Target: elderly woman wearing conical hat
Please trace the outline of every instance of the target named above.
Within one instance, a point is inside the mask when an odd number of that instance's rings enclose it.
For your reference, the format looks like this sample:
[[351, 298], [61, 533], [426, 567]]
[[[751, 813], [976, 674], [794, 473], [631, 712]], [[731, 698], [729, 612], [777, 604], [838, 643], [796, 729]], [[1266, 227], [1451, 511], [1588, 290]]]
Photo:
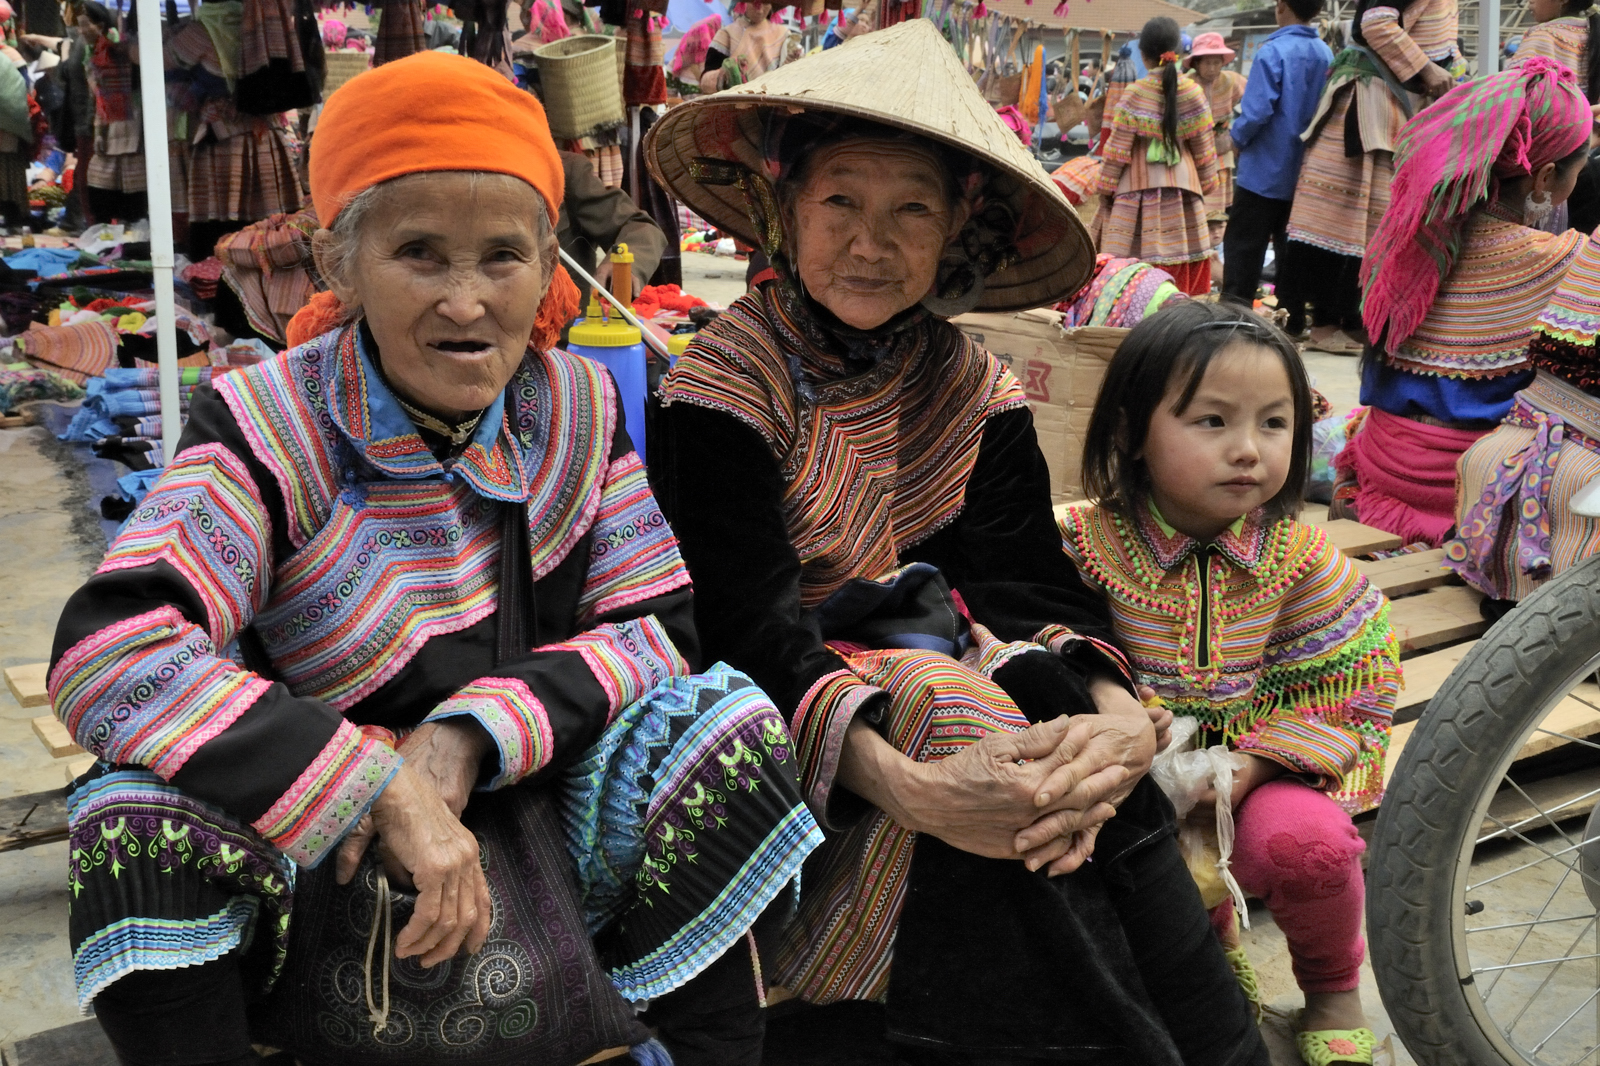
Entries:
[[98, 763], [71, 792], [71, 937], [78, 990], [127, 1064], [256, 1062], [251, 1036], [312, 1062], [576, 1063], [604, 1048], [650, 1040], [631, 1003], [654, 1002], [661, 1037], [684, 1064], [707, 1062], [701, 1017], [715, 1018], [731, 988], [754, 997], [754, 920], [786, 888], [821, 835], [802, 801], [785, 722], [749, 679], [720, 664], [700, 674], [688, 575], [624, 428], [615, 385], [604, 369], [551, 347], [577, 308], [572, 284], [554, 263], [563, 169], [540, 105], [490, 68], [431, 51], [362, 74], [329, 98], [313, 143], [311, 185], [320, 220], [314, 251], [333, 292], [293, 323], [306, 342], [197, 394], [176, 457], [61, 617], [49, 683], [56, 711]]
[[696, 622], [708, 653], [752, 675], [788, 717], [809, 805], [831, 835], [806, 865], [800, 906], [765, 974], [810, 1002], [880, 998], [906, 1061], [1266, 1063], [1266, 1053], [1174, 842], [1172, 809], [1145, 773], [1158, 744], [1152, 716], [1137, 700], [1105, 606], [1064, 557], [1051, 515], [1047, 469], [1018, 379], [946, 318], [974, 308], [1004, 312], [1053, 302], [1079, 288], [1095, 257], [1073, 209], [987, 105], [933, 24], [914, 19], [669, 112], [646, 145], [652, 171], [697, 213], [767, 251], [773, 270], [692, 342], [664, 383], [664, 457], [653, 473], [696, 585]]

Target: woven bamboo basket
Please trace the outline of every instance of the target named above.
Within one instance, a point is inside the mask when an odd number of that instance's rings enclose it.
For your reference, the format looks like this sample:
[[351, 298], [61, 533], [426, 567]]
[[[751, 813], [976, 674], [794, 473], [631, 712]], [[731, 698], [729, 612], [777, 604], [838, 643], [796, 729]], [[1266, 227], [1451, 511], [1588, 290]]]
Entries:
[[352, 78], [368, 69], [371, 58], [370, 53], [338, 51], [326, 53], [326, 66], [327, 72], [323, 90], [324, 101], [335, 91]]
[[570, 140], [592, 135], [621, 124], [625, 115], [618, 71], [621, 58], [613, 38], [600, 35], [577, 35], [546, 44], [533, 53], [544, 91], [544, 105], [553, 136], [559, 140]]

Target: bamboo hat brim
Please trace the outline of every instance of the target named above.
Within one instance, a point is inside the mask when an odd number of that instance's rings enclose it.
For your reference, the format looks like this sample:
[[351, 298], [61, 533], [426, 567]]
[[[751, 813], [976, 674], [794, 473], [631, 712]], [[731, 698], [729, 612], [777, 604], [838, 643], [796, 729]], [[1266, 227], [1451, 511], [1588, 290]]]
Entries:
[[656, 180], [718, 229], [760, 247], [741, 188], [702, 182], [690, 174], [699, 159], [737, 164], [757, 174], [767, 173], [763, 147], [766, 111], [825, 112], [854, 117], [911, 132], [981, 160], [996, 173], [985, 195], [1010, 200], [1018, 223], [1015, 246], [1019, 259], [989, 276], [976, 310], [1000, 312], [1050, 305], [1078, 291], [1091, 274], [1095, 258], [1093, 244], [1075, 209], [985, 100], [952, 49], [929, 20], [917, 18], [785, 65], [742, 85], [673, 106], [651, 130], [645, 145], [647, 163]]

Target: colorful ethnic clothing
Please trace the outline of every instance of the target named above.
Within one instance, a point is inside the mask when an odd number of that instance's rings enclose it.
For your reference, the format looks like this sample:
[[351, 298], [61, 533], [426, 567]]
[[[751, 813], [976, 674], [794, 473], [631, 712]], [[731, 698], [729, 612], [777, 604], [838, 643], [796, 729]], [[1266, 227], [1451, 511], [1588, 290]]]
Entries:
[[[1129, 677], [1099, 604], [1062, 553], [1048, 504], [1048, 472], [1017, 383], [1005, 367], [948, 323], [915, 309], [866, 334], [843, 327], [822, 309], [773, 280], [744, 297], [699, 335], [664, 383], [665, 457], [658, 469], [663, 499], [697, 583], [697, 625], [709, 653], [749, 673], [790, 717], [808, 802], [832, 834], [808, 862], [800, 908], [775, 961], [776, 978], [810, 1002], [884, 996], [895, 951], [906, 942], [899, 915], [919, 884], [910, 861], [918, 838], [835, 783], [847, 728], [859, 717], [915, 761], [943, 759], [986, 735], [1088, 708], [1090, 676]], [[884, 584], [909, 563], [929, 564], [953, 589], [974, 640], [962, 659], [932, 652], [925, 638], [906, 634], [884, 647], [839, 642], [829, 635], [832, 614], [818, 605], [855, 578]], [[1168, 817], [1142, 789], [1106, 831], [1135, 849], [1165, 838]], [[995, 945], [1009, 959], [1028, 945]], [[1033, 689], [1023, 677], [1050, 678]]]
[[1227, 213], [1234, 200], [1235, 151], [1230, 132], [1234, 112], [1242, 101], [1246, 84], [1245, 77], [1234, 71], [1223, 69], [1208, 85], [1195, 74], [1191, 75], [1206, 95], [1212, 118], [1218, 174], [1217, 185], [1206, 197], [1207, 219], [1213, 246], [1220, 246], [1227, 219]]
[[1433, 303], [1414, 332], [1384, 356], [1390, 367], [1415, 373], [1462, 379], [1494, 378], [1525, 370], [1533, 326], [1588, 239], [1573, 229], [1555, 235], [1524, 226], [1520, 217], [1497, 206], [1473, 211], [1463, 230], [1461, 246], [1450, 274], [1440, 285]]
[[1109, 130], [1099, 182], [1099, 195], [1113, 198], [1109, 212], [1103, 208], [1096, 217], [1093, 230], [1099, 251], [1115, 256], [1135, 258], [1163, 266], [1184, 264], [1207, 259], [1213, 246], [1207, 223], [1207, 198], [1217, 189], [1218, 169], [1211, 112], [1205, 92], [1187, 77], [1179, 80], [1175, 144], [1164, 145], [1162, 73], [1157, 69], [1127, 88], [1105, 121]]
[[1589, 80], [1588, 63], [1588, 46], [1590, 22], [1588, 17], [1563, 15], [1547, 22], [1538, 24], [1525, 32], [1515, 55], [1507, 65], [1513, 67], [1521, 64], [1531, 57], [1540, 56], [1550, 59], [1574, 71], [1579, 86], [1586, 89]]
[[1207, 545], [1171, 529], [1148, 502], [1131, 518], [1097, 505], [1067, 508], [1060, 524], [1066, 551], [1110, 600], [1118, 637], [1124, 642], [1140, 681], [1153, 687], [1175, 714], [1199, 718], [1210, 744], [1224, 742], [1308, 776], [1351, 814], [1375, 807], [1381, 798], [1390, 718], [1399, 687], [1398, 644], [1388, 623], [1388, 601], [1317, 528], [1287, 518], [1266, 524], [1248, 515]]
[[1173, 300], [1185, 298], [1168, 272], [1135, 259], [1119, 259], [1102, 253], [1097, 258], [1094, 274], [1084, 288], [1072, 298], [1057, 304], [1055, 309], [1063, 313], [1062, 325], [1068, 328], [1084, 326], [1132, 327]]
[[1528, 355], [1538, 373], [1515, 398], [1502, 424], [1467, 450], [1460, 462], [1458, 536], [1446, 544], [1446, 563], [1472, 585], [1495, 599], [1520, 600], [1549, 578], [1600, 550], [1600, 522], [1569, 510], [1571, 495], [1600, 475], [1600, 371], [1595, 354], [1600, 331], [1600, 244], [1589, 240], [1535, 324]]
[[[602, 368], [559, 351], [532, 351], [460, 450], [421, 437], [384, 382], [366, 328], [344, 327], [197, 392], [178, 455], [125, 526], [96, 574], [70, 601], [59, 627], [49, 686], [57, 713], [105, 769], [75, 795], [73, 829], [87, 848], [126, 804], [155, 803], [183, 813], [168, 821], [247, 859], [254, 883], [218, 873], [211, 844], [162, 852], [196, 887], [179, 901], [122, 873], [117, 884], [86, 876], [70, 913], [82, 1003], [126, 972], [206, 960], [252, 943], [251, 907], [285, 919], [291, 912], [287, 888], [292, 868], [319, 865], [379, 795], [400, 763], [395, 740], [425, 721], [472, 717], [496, 747], [481, 789], [555, 786], [619, 720], [647, 731], [622, 742], [629, 755], [590, 781], [635, 797], [631, 813], [579, 803], [571, 825], [630, 845], [634, 866], [614, 863], [616, 877], [633, 876], [672, 824], [683, 794], [703, 796], [711, 764], [746, 767], [718, 811], [718, 828], [697, 833], [698, 864], [675, 881], [672, 901], [606, 961], [627, 989], [655, 997], [688, 980], [745, 931], [821, 838], [801, 801], [781, 719], [736, 675], [690, 678], [697, 651], [688, 574], [622, 425], [614, 385]], [[498, 652], [504, 543], [525, 544], [528, 653], [503, 658]], [[695, 734], [669, 754], [648, 748], [647, 736]], [[698, 702], [694, 691], [741, 689], [735, 703]]]
[[[1358, 46], [1346, 49], [1335, 58], [1318, 110], [1303, 138], [1307, 145], [1288, 228], [1288, 238], [1344, 256], [1361, 257], [1388, 208], [1393, 171], [1393, 156], [1403, 124], [1427, 102], [1409, 83], [1430, 62], [1459, 75], [1461, 62], [1457, 54], [1458, 0], [1403, 0], [1387, 3], [1361, 3], [1356, 14]], [[1403, 99], [1388, 86], [1380, 62], [1402, 88]]]

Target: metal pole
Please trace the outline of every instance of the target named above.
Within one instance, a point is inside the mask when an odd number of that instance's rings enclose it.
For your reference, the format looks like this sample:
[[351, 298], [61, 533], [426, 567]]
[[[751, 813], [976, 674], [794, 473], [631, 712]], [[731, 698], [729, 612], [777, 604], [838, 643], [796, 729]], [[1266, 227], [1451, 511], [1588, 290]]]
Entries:
[[160, 0], [136, 0], [143, 136], [157, 328], [159, 393], [162, 424], [162, 443], [166, 462], [172, 462], [181, 430], [173, 279], [174, 265], [171, 190], [169, 171], [167, 117], [162, 50], [162, 16]]
[[1478, 78], [1499, 72], [1500, 34], [1501, 7], [1500, 0], [1480, 0], [1478, 15], [1479, 20], [1478, 35]]

